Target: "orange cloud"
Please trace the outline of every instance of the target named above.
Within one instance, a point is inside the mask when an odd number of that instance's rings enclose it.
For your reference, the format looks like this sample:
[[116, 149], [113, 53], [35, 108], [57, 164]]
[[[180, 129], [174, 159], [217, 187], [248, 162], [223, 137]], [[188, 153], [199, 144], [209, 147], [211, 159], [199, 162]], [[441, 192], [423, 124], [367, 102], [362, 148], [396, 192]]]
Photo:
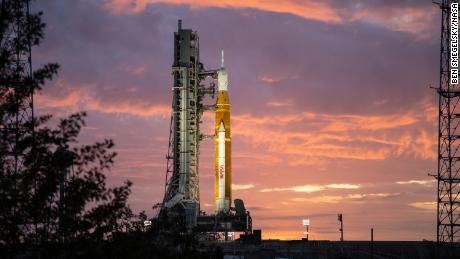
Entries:
[[347, 184], [328, 184], [330, 185], [326, 185], [326, 187], [336, 189], [356, 189], [360, 187], [359, 185]]
[[301, 192], [305, 192], [307, 193], [321, 191], [325, 189], [325, 187], [324, 186], [312, 185], [305, 185], [303, 186], [297, 186], [282, 188], [267, 188], [260, 190], [260, 192], [264, 192], [283, 191], [288, 191]]
[[324, 22], [337, 23], [343, 22], [338, 14], [337, 10], [333, 8], [328, 4], [319, 2], [307, 1], [300, 2], [296, 1], [282, 1], [284, 2], [257, 0], [248, 0], [244, 1], [226, 0], [217, 1], [205, 0], [200, 1], [186, 0], [110, 0], [106, 2], [106, 7], [114, 13], [137, 13], [143, 11], [147, 5], [157, 3], [179, 5], [188, 5], [194, 8], [205, 8], [212, 7], [225, 8], [240, 9], [249, 8], [266, 11], [280, 13], [288, 13], [308, 19], [316, 20]]
[[77, 91], [75, 88], [67, 88], [65, 93], [58, 96], [45, 94], [37, 95], [36, 99], [37, 105], [40, 109], [55, 108], [64, 108], [69, 109], [74, 108], [78, 110], [87, 110], [105, 113], [114, 113], [127, 114], [139, 116], [159, 116], [165, 118], [169, 117], [171, 111], [169, 106], [163, 105], [157, 105], [145, 102], [125, 100], [116, 101], [111, 103], [107, 102], [103, 102], [90, 94], [90, 92], [84, 87], [79, 87]]
[[170, 116], [171, 110], [169, 106], [159, 105], [154, 105], [146, 103], [136, 102], [123, 101], [111, 103], [103, 103], [97, 100], [90, 100], [86, 105], [87, 109], [105, 113], [121, 113], [134, 115], [141, 116], [159, 116], [165, 118]]
[[299, 202], [303, 202], [324, 203], [335, 203], [342, 202], [347, 200], [352, 201], [361, 200], [365, 198], [382, 198], [401, 195], [398, 193], [371, 193], [367, 194], [359, 194], [337, 195], [323, 195], [310, 198], [295, 198], [291, 199], [292, 201]]
[[434, 159], [437, 157], [437, 153], [433, 147], [437, 145], [437, 139], [432, 138], [425, 130], [422, 130], [416, 140], [415, 143], [418, 148], [413, 149], [416, 154], [417, 155], [425, 159]]
[[281, 107], [292, 106], [292, 102], [285, 102], [269, 101], [271, 102], [267, 102], [266, 105], [270, 107]]
[[253, 184], [232, 184], [231, 187], [232, 185], [232, 190], [236, 191], [237, 190], [246, 190], [254, 188], [256, 186]]
[[411, 114], [406, 114], [404, 115], [378, 116], [347, 115], [333, 116], [327, 115], [323, 115], [325, 120], [331, 121], [332, 122], [323, 129], [326, 131], [346, 131], [352, 129], [357, 130], [362, 129], [371, 130], [375, 130], [390, 129], [397, 128], [414, 124], [418, 121], [416, 117]]
[[409, 206], [421, 209], [431, 210], [435, 210], [437, 209], [437, 205], [436, 202], [431, 202], [431, 201], [429, 202], [414, 202], [409, 204]]
[[[243, 138], [254, 148], [264, 148], [264, 154], [278, 154], [279, 159], [290, 155], [290, 159], [284, 161], [290, 166], [303, 165], [321, 164], [323, 159], [329, 158], [336, 159], [373, 160], [384, 160], [391, 156], [397, 157], [407, 155], [423, 159], [436, 159], [436, 136], [430, 135], [424, 127], [431, 126], [432, 104], [428, 105], [425, 99], [404, 114], [374, 115], [328, 114], [310, 112], [292, 113], [268, 116], [255, 116], [248, 114], [239, 114], [232, 116], [233, 129], [232, 133], [235, 138]], [[254, 152], [251, 156], [258, 156], [260, 152]]]
[[81, 99], [81, 93], [78, 91], [73, 91], [68, 94], [62, 97], [58, 97], [42, 94], [35, 95], [35, 101], [38, 107], [57, 108], [61, 108], [78, 105]]
[[292, 123], [314, 118], [316, 115], [313, 113], [308, 112], [304, 112], [299, 114], [287, 114], [276, 116], [269, 116], [255, 117], [250, 114], [232, 115], [232, 121], [235, 121], [237, 123], [250, 123], [256, 125], [266, 126], [271, 125], [286, 125]]
[[421, 185], [429, 187], [433, 186], [436, 182], [436, 180], [432, 179], [434, 180], [413, 180], [401, 181], [397, 181], [396, 184], [404, 185], [413, 184]]
[[260, 190], [260, 192], [284, 191], [303, 192], [308, 193], [320, 191], [327, 189], [355, 189], [360, 188], [360, 185], [346, 184], [331, 184], [327, 185], [310, 185], [296, 186], [280, 188], [268, 188]]

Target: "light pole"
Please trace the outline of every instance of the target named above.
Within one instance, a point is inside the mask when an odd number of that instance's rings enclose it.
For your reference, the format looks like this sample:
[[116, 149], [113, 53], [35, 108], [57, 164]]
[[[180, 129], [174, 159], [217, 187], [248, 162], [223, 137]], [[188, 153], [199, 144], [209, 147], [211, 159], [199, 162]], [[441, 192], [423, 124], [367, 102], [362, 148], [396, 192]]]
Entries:
[[308, 242], [309, 238], [309, 230], [310, 220], [308, 219], [303, 219], [302, 222], [303, 226], [307, 227], [306, 228], [306, 232], [303, 233], [306, 235], [306, 239]]
[[371, 228], [371, 259], [375, 258], [374, 257], [374, 230], [375, 229]]
[[338, 214], [338, 221], [340, 221], [340, 228], [339, 230], [341, 233], [340, 241], [343, 241], [343, 216], [342, 214]]

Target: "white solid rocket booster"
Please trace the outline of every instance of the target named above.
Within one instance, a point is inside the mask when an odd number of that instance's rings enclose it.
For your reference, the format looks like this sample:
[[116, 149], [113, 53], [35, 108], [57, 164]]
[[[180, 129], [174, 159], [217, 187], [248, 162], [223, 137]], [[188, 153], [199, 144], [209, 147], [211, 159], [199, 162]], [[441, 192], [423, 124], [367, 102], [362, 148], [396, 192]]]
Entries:
[[218, 190], [219, 194], [218, 196], [217, 211], [221, 211], [225, 210], [225, 178], [226, 174], [225, 163], [225, 127], [223, 122], [221, 122], [220, 125], [218, 135], [218, 182], [219, 182], [218, 186]]

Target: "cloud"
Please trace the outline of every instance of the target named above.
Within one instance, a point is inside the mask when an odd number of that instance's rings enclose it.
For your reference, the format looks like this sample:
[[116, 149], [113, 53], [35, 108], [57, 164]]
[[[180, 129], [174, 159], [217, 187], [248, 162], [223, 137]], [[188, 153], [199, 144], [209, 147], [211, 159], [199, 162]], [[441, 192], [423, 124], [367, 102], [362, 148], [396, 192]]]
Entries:
[[307, 193], [320, 191], [325, 189], [325, 187], [324, 186], [310, 185], [305, 185], [303, 186], [297, 186], [282, 188], [267, 188], [260, 190], [260, 192], [264, 192], [283, 191], [288, 191], [301, 192], [305, 192]]
[[303, 192], [308, 193], [320, 191], [327, 189], [355, 189], [360, 188], [360, 185], [346, 184], [331, 184], [327, 185], [310, 185], [296, 186], [281, 188], [266, 188], [259, 191], [262, 192], [284, 191]]
[[282, 80], [280, 79], [282, 78], [275, 78], [265, 75], [261, 75], [263, 76], [259, 76], [258, 79], [259, 80], [265, 83], [271, 84], [276, 83]]
[[433, 36], [432, 31], [433, 31], [436, 14], [439, 13], [439, 9], [428, 5], [419, 7], [413, 6], [382, 6], [378, 8], [357, 8], [355, 12], [351, 14], [351, 20], [364, 21], [381, 25], [391, 30], [411, 33], [416, 34], [418, 39], [422, 40], [430, 38]]
[[76, 106], [80, 103], [82, 96], [82, 94], [78, 91], [73, 91], [64, 96], [52, 96], [44, 94], [39, 94], [35, 95], [35, 101], [37, 106], [41, 108], [64, 108], [69, 107]]
[[299, 202], [304, 202], [306, 201], [316, 203], [337, 203], [343, 200], [344, 198], [343, 196], [335, 195], [321, 195], [323, 196], [319, 196], [312, 198], [293, 198], [292, 201]]
[[169, 106], [151, 104], [147, 103], [140, 102], [126, 101], [121, 101], [110, 103], [104, 103], [98, 100], [89, 100], [84, 107], [87, 109], [104, 113], [118, 113], [127, 114], [146, 117], [151, 116], [157, 116], [161, 117], [166, 118], [170, 116], [171, 110]]
[[368, 198], [382, 198], [399, 196], [401, 194], [399, 193], [371, 193], [367, 194], [359, 194], [337, 195], [323, 195], [309, 198], [299, 197], [290, 199], [295, 202], [302, 202], [323, 203], [336, 203], [344, 201], [357, 201], [362, 200]]
[[434, 151], [433, 146], [437, 145], [437, 140], [430, 135], [426, 130], [421, 130], [419, 136], [418, 136], [415, 141], [415, 145], [419, 147], [411, 149], [414, 151], [415, 155], [420, 157], [424, 159], [434, 159], [437, 157], [437, 153]]
[[396, 184], [404, 185], [415, 184], [421, 185], [429, 187], [434, 185], [436, 182], [436, 180], [432, 179], [430, 180], [413, 180], [401, 181], [397, 181]]
[[409, 207], [410, 206], [421, 209], [430, 210], [435, 210], [437, 209], [437, 205], [436, 202], [412, 202], [414, 203], [409, 203]]
[[37, 106], [42, 110], [53, 108], [59, 108], [94, 111], [111, 114], [126, 114], [146, 117], [153, 116], [157, 116], [165, 118], [169, 117], [172, 109], [168, 106], [150, 103], [145, 102], [141, 100], [130, 100], [122, 99], [110, 102], [101, 100], [92, 95], [91, 92], [92, 86], [81, 86], [79, 87], [70, 87], [60, 93], [56, 94], [55, 92], [47, 92], [43, 94], [37, 95], [36, 100]]
[[429, 5], [419, 6], [415, 5], [409, 6], [398, 5], [394, 3], [379, 6], [365, 3], [357, 3], [346, 5], [341, 3], [308, 1], [301, 1], [289, 0], [281, 2], [257, 0], [223, 0], [219, 1], [205, 0], [200, 1], [188, 0], [108, 0], [105, 5], [107, 9], [116, 14], [129, 14], [143, 12], [149, 4], [187, 5], [194, 9], [212, 8], [239, 9], [253, 9], [261, 11], [276, 13], [290, 14], [310, 20], [333, 24], [338, 24], [351, 23], [357, 21], [375, 24], [390, 30], [411, 33], [417, 35], [418, 38], [425, 39], [430, 37], [433, 26], [434, 17], [438, 10]]
[[360, 185], [346, 184], [329, 184], [331, 185], [326, 185], [327, 188], [338, 189], [355, 189], [360, 188]]
[[146, 67], [143, 65], [132, 65], [126, 64], [124, 65], [120, 65], [117, 69], [123, 72], [127, 72], [133, 75], [137, 75], [139, 76], [143, 75], [146, 71]]
[[282, 3], [259, 0], [248, 0], [244, 1], [224, 0], [218, 1], [204, 0], [200, 1], [186, 0], [134, 0], [108, 0], [105, 6], [110, 10], [116, 13], [137, 13], [143, 11], [147, 5], [157, 3], [177, 5], [188, 5], [194, 8], [205, 8], [212, 7], [238, 9], [252, 8], [253, 9], [278, 13], [289, 13], [308, 19], [316, 20], [329, 23], [338, 23], [342, 21], [336, 10], [326, 3], [307, 1], [301, 3], [294, 1], [286, 1]]
[[232, 184], [232, 190], [246, 190], [251, 189], [255, 187], [255, 185], [251, 184]]
[[415, 124], [417, 122], [417, 118], [411, 114], [397, 114], [399, 115], [381, 116], [376, 115], [372, 116], [352, 115], [323, 115], [324, 120], [330, 121], [330, 124], [325, 127], [324, 130], [333, 132], [342, 131], [346, 131], [352, 129], [358, 130], [362, 129], [375, 131], [376, 130], [391, 129], [398, 128]]
[[294, 105], [292, 103], [292, 102], [287, 101], [287, 102], [271, 101], [266, 103], [267, 106], [276, 108], [277, 107], [285, 107]]
[[436, 149], [437, 141], [436, 136], [428, 133], [427, 122], [431, 121], [431, 105], [427, 105], [425, 101], [421, 101], [411, 109], [402, 114], [374, 115], [360, 115], [315, 113], [310, 111], [298, 112], [287, 111], [270, 115], [236, 114], [232, 116], [232, 133], [235, 138], [244, 138], [253, 148], [264, 148], [266, 154], [278, 154], [282, 157], [291, 156], [286, 162], [292, 166], [320, 164], [326, 159], [377, 160], [383, 160], [393, 157], [400, 157], [409, 156], [433, 161], [436, 157]]

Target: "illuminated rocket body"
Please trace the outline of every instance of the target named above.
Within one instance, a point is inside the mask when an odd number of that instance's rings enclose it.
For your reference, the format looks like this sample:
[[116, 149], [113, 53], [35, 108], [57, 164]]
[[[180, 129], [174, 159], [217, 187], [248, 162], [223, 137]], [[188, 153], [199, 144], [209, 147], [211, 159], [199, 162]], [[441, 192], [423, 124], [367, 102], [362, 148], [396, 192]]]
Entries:
[[231, 199], [231, 143], [230, 120], [230, 105], [228, 91], [228, 76], [223, 63], [223, 50], [222, 53], [222, 66], [218, 72], [218, 93], [216, 109], [215, 134], [215, 194], [216, 214], [224, 213], [228, 213], [230, 209]]

